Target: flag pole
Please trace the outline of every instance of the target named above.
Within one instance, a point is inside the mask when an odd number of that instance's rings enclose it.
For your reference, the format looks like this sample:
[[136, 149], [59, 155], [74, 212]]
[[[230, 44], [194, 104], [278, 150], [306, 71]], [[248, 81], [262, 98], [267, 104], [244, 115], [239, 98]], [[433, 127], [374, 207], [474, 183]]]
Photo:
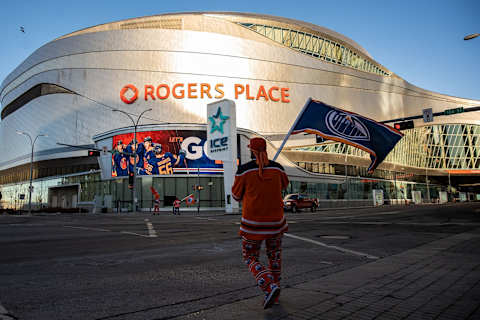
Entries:
[[279, 155], [285, 144], [287, 140], [291, 134], [293, 130], [297, 124], [304, 112], [307, 107], [312, 100], [312, 99], [313, 98], [309, 97], [306, 102], [304, 106], [299, 114], [296, 119], [292, 126], [286, 135], [283, 141], [272, 160], [275, 161]]
[[180, 201], [182, 202], [189, 197], [193, 195], [193, 193], [192, 193], [188, 195], [181, 200]]

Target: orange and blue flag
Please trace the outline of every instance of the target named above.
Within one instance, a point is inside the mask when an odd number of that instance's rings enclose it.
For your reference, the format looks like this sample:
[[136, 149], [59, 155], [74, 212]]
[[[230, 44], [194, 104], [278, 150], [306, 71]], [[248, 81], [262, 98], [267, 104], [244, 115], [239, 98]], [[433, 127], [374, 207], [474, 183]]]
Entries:
[[291, 134], [295, 134], [305, 132], [315, 134], [326, 140], [331, 140], [341, 142], [361, 149], [369, 153], [372, 161], [367, 171], [371, 172], [383, 161], [396, 144], [404, 135], [394, 128], [358, 114], [337, 108], [315, 100], [309, 99], [293, 126], [291, 130]]
[[186, 203], [188, 206], [195, 204], [195, 198], [193, 194], [191, 194], [189, 195], [183, 199], [182, 198], [182, 202], [184, 199]]

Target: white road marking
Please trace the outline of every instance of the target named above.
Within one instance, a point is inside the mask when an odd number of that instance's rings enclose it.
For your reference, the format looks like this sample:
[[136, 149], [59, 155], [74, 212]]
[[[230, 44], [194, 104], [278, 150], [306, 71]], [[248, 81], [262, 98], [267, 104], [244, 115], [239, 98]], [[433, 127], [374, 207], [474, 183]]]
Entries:
[[17, 318], [12, 316], [2, 305], [0, 302], [0, 320], [10, 320], [17, 319]]
[[217, 221], [217, 219], [202, 217], [196, 217], [197, 219], [204, 220]]
[[379, 257], [364, 253], [344, 248], [336, 246], [329, 245], [325, 243], [298, 236], [288, 233], [284, 233], [285, 236], [299, 240], [305, 241], [311, 243], [322, 246], [328, 248], [334, 249], [342, 252], [365, 257], [369, 259], [379, 259]]
[[42, 226], [46, 226], [46, 224], [30, 224], [24, 223], [26, 224], [17, 223], [15, 224], [7, 224], [10, 226], [18, 226], [33, 227]]
[[[147, 223], [147, 227], [149, 230], [149, 235], [140, 234], [132, 232], [124, 231], [120, 231], [119, 233], [134, 235], [144, 237], [150, 238], [153, 237], [157, 237], [156, 231], [153, 229], [153, 225], [151, 223]], [[97, 228], [86, 227], [70, 226], [65, 225], [64, 227], [76, 229], [85, 230], [99, 231], [106, 232], [117, 232], [115, 231], [105, 229]]]
[[149, 238], [152, 236], [148, 235], [145, 235], [132, 232], [122, 231], [119, 233], [134, 235], [144, 237]]
[[86, 227], [70, 226], [66, 225], [63, 227], [70, 228], [86, 230], [100, 231], [105, 232], [111, 232], [111, 230], [104, 229], [98, 228]]
[[149, 219], [145, 219], [145, 223], [146, 222], [149, 235], [149, 237], [157, 237], [157, 235], [152, 223], [148, 221], [150, 220]]
[[360, 218], [372, 216], [385, 215], [391, 215], [400, 213], [402, 211], [394, 211], [390, 212], [376, 213], [371, 213], [365, 214], [361, 213], [356, 215], [346, 215], [348, 216], [342, 215], [334, 216], [320, 217], [319, 216], [320, 220], [339, 219], [350, 218]]

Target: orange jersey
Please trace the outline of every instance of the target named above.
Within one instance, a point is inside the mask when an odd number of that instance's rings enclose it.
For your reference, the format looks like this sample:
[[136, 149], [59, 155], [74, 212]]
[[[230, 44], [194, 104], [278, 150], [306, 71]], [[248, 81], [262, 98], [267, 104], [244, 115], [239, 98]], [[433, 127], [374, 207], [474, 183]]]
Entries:
[[232, 195], [235, 200], [242, 201], [242, 215], [240, 231], [240, 235], [245, 236], [250, 239], [259, 240], [270, 238], [287, 231], [288, 225], [285, 219], [283, 211], [283, 201], [281, 191], [287, 187], [289, 182], [283, 167], [274, 161], [270, 161], [263, 169], [263, 180], [259, 176], [259, 168], [255, 161], [251, 161], [238, 168], [232, 190]]

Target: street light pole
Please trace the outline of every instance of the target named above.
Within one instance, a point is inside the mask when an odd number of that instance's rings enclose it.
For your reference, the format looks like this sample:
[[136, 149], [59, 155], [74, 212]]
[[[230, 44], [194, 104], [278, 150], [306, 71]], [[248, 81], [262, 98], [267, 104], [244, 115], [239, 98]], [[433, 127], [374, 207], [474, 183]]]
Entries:
[[427, 169], [428, 170], [427, 166], [425, 169], [426, 175], [426, 180], [427, 196], [426, 194], [427, 198], [427, 201], [430, 202], [429, 184]]
[[345, 190], [346, 188], [344, 199], [345, 201], [348, 194], [348, 181], [347, 164], [348, 146], [346, 146], [346, 148], [345, 153], [346, 151], [345, 158]]
[[397, 189], [396, 172], [396, 164], [394, 164], [394, 185], [395, 199], [395, 203], [398, 204], [398, 194]]
[[47, 135], [45, 134], [38, 134], [32, 142], [32, 137], [28, 133], [16, 130], [17, 134], [19, 134], [24, 135], [28, 137], [31, 144], [31, 148], [30, 167], [30, 172], [29, 191], [29, 214], [31, 214], [31, 200], [32, 192], [33, 186], [32, 188], [33, 176], [33, 162], [34, 146], [36, 141], [39, 137], [43, 136], [47, 137]]
[[132, 147], [133, 155], [132, 155], [134, 159], [133, 172], [133, 178], [132, 199], [132, 212], [136, 212], [137, 210], [137, 205], [136, 207], [137, 200], [136, 195], [137, 197], [136, 188], [136, 171], [137, 171], [136, 167], [137, 163], [136, 161], [137, 143], [136, 135], [137, 133], [137, 127], [141, 117], [145, 113], [152, 110], [152, 108], [143, 111], [138, 117], [136, 123], [134, 120], [127, 112], [118, 109], [114, 109], [111, 111], [116, 112], [120, 112], [126, 115], [132, 121], [134, 128], [134, 141], [135, 148], [134, 152]]

